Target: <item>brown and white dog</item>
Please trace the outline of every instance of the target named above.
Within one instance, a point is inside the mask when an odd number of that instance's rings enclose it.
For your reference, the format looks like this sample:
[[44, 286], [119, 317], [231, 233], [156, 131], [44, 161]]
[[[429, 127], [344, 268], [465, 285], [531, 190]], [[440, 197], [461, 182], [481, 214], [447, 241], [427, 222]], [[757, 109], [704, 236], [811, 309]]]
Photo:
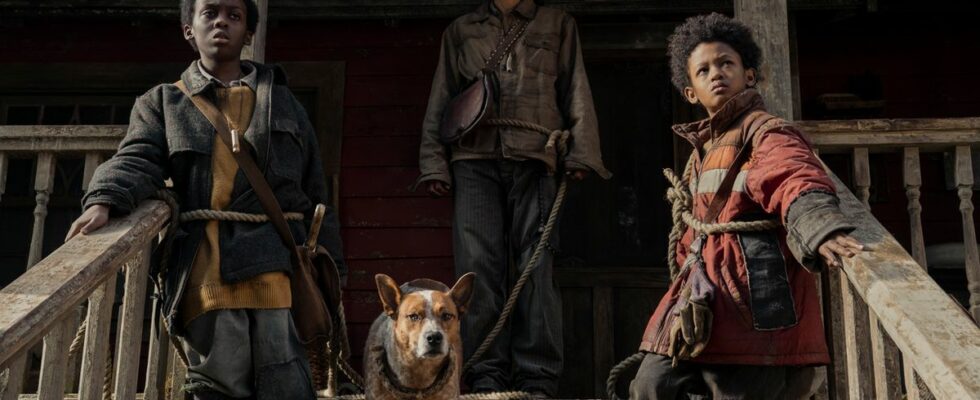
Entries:
[[428, 399], [458, 399], [460, 395], [459, 380], [462, 363], [462, 349], [459, 318], [465, 312], [473, 291], [475, 274], [469, 272], [460, 278], [451, 289], [442, 283], [427, 279], [417, 279], [399, 286], [392, 278], [383, 274], [376, 275], [376, 282], [384, 312], [372, 324], [367, 341], [364, 362], [365, 394], [367, 400]]

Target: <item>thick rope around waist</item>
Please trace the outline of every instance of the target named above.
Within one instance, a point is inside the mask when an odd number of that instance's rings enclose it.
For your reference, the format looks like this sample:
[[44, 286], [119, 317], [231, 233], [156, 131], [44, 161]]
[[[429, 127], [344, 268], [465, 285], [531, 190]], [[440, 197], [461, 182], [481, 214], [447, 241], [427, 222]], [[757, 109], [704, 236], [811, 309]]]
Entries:
[[535, 131], [548, 137], [545, 147], [545, 151], [557, 150], [558, 155], [563, 155], [567, 148], [567, 143], [570, 133], [568, 130], [553, 130], [536, 123], [517, 119], [507, 118], [492, 118], [485, 121], [486, 124], [492, 126], [521, 128]]
[[[228, 211], [202, 209], [184, 212], [179, 213], [179, 220], [181, 223], [193, 221], [206, 220], [214, 220], [239, 222], [262, 223], [271, 221], [267, 214], [256, 214]], [[294, 212], [284, 212], [285, 220], [302, 221], [305, 217], [302, 213]]]
[[674, 222], [676, 226], [679, 217], [687, 226], [699, 233], [710, 234], [733, 232], [754, 232], [774, 229], [782, 225], [776, 220], [742, 221], [735, 221], [719, 223], [706, 223], [699, 220], [694, 216], [691, 210], [692, 196], [683, 181], [670, 169], [664, 169], [665, 176], [672, 186], [667, 191], [667, 199], [677, 211], [673, 213]]

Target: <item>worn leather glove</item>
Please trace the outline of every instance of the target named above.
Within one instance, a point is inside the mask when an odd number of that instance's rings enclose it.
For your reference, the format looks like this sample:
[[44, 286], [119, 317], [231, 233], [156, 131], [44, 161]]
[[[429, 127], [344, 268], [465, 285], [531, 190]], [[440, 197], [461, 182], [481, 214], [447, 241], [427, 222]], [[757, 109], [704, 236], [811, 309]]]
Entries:
[[672, 357], [675, 367], [679, 360], [687, 360], [698, 356], [706, 347], [711, 335], [711, 331], [713, 315], [710, 308], [710, 302], [713, 297], [715, 288], [707, 278], [702, 266], [699, 262], [693, 268], [670, 315], [674, 319], [670, 329], [670, 343], [668, 356]]

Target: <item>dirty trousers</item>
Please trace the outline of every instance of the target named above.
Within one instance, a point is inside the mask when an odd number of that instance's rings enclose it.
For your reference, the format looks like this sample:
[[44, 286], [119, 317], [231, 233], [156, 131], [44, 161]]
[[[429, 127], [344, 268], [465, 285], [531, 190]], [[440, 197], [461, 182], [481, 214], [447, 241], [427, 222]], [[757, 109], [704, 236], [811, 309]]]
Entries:
[[273, 399], [315, 399], [311, 377], [303, 346], [299, 342], [289, 309], [233, 309], [210, 311], [190, 322], [181, 344], [189, 360], [185, 390], [199, 400], [252, 399], [260, 400]]
[[[469, 359], [490, 331], [501, 313], [510, 289], [534, 251], [556, 194], [557, 184], [555, 177], [547, 175], [544, 164], [539, 161], [491, 160], [459, 160], [452, 164], [455, 195], [453, 228], [456, 275], [477, 272], [476, 287], [469, 309], [461, 321], [465, 359]], [[523, 289], [508, 323], [487, 352], [463, 379], [474, 391], [495, 391], [509, 389], [542, 392], [555, 396], [563, 362], [562, 311], [560, 295], [553, 279], [552, 260], [558, 237], [557, 225], [548, 246], [541, 255], [538, 266]], [[518, 270], [511, 273], [511, 264]]]
[[822, 368], [811, 366], [765, 366], [702, 364], [682, 361], [675, 367], [671, 367], [671, 358], [649, 352], [644, 358], [635, 378], [630, 385], [630, 400], [710, 399], [717, 400], [742, 399], [761, 400], [783, 400], [808, 399], [815, 393], [825, 377]]

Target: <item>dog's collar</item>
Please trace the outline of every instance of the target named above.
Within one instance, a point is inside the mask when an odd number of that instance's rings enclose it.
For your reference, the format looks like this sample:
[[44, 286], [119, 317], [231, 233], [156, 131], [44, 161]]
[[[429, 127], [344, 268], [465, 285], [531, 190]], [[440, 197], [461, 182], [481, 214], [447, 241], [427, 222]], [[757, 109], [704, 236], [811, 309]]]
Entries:
[[454, 354], [451, 349], [449, 355], [432, 384], [425, 388], [419, 389], [410, 388], [403, 385], [398, 379], [388, 362], [386, 351], [383, 346], [379, 346], [375, 349], [378, 355], [375, 361], [380, 365], [379, 372], [381, 376], [381, 380], [387, 389], [401, 397], [421, 399], [426, 398], [442, 389], [448, 383], [452, 373], [454, 361]]

